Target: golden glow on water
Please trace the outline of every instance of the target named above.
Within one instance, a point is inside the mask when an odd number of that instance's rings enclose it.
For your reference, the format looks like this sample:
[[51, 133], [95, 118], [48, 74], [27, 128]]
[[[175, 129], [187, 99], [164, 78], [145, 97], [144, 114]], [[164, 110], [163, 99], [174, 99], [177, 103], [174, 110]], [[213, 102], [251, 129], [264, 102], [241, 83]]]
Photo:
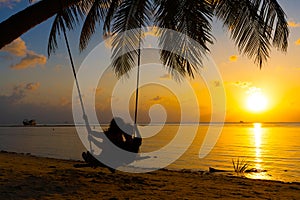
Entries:
[[260, 162], [262, 161], [261, 158], [261, 144], [262, 140], [261, 142], [262, 132], [261, 123], [254, 123], [253, 126], [254, 126], [253, 130], [254, 134], [254, 138], [256, 151], [256, 162]]
[[[254, 142], [253, 143], [255, 146], [255, 155], [254, 166], [251, 167], [254, 168], [258, 170], [262, 170], [263, 168], [262, 164], [261, 163], [263, 162], [262, 151], [262, 145], [263, 131], [262, 124], [260, 123], [254, 123], [253, 126], [252, 130], [253, 132], [253, 138]], [[249, 176], [251, 176], [251, 178], [260, 179], [265, 179], [266, 177], [265, 173], [253, 173]]]

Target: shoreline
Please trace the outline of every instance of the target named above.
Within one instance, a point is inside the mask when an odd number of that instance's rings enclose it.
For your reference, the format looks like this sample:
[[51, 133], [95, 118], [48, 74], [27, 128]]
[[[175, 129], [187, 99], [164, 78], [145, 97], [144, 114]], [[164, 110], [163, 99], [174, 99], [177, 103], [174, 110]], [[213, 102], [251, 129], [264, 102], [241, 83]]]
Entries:
[[[272, 122], [267, 121], [265, 122], [253, 121], [237, 122], [239, 121], [233, 122], [212, 122], [206, 121], [208, 122], [203, 121], [200, 122], [155, 122], [151, 124], [154, 125], [165, 125], [163, 124], [170, 125], [177, 125], [181, 124], [186, 125], [217, 125], [221, 124], [228, 125], [252, 125], [255, 123], [260, 123], [267, 126], [270, 125], [295, 125], [299, 125], [300, 127], [300, 121], [298, 122]], [[63, 123], [48, 123], [50, 124], [44, 123], [37, 123], [36, 125], [32, 125], [24, 126], [24, 125], [20, 123], [18, 124], [0, 124], [0, 128], [2, 127], [6, 128], [7, 127], [68, 127], [85, 126], [85, 124], [81, 124]], [[102, 123], [90, 124], [92, 126], [97, 126], [102, 125], [107, 126], [111, 122], [106, 122]], [[139, 126], [148, 126], [149, 124], [150, 123], [144, 122], [139, 122]]]
[[240, 177], [191, 171], [187, 170], [176, 171], [163, 169], [158, 171], [141, 174], [133, 174], [121, 172], [112, 173], [108, 170], [104, 168], [74, 168], [73, 164], [82, 164], [82, 161], [67, 160], [63, 160], [51, 158], [38, 157], [26, 154], [0, 152], [0, 199], [106, 199], [210, 199], [220, 198], [231, 199], [242, 198], [263, 199], [300, 199], [300, 183], [295, 182], [291, 183], [287, 183], [280, 181], [251, 179]]

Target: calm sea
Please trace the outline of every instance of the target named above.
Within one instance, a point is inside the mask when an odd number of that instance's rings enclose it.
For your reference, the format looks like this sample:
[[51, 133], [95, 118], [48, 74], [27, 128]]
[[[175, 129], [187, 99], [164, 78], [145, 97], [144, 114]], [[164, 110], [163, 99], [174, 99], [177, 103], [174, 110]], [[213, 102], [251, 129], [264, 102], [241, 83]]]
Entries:
[[[232, 163], [232, 159], [240, 158], [249, 162], [251, 168], [265, 170], [264, 172], [247, 174], [248, 177], [252, 178], [278, 180], [289, 182], [300, 182], [300, 123], [229, 123], [225, 124], [218, 140], [211, 152], [205, 158], [199, 159], [199, 150], [210, 124], [184, 124], [186, 130], [196, 128], [197, 132], [196, 136], [192, 144], [182, 156], [166, 168], [175, 169], [208, 170], [209, 167], [226, 170], [233, 170]], [[85, 149], [78, 136], [75, 127], [69, 126], [46, 126], [42, 127], [0, 127], [0, 150], [23, 153], [30, 153], [34, 155], [55, 158], [66, 159], [81, 160], [81, 154]], [[164, 126], [157, 134], [149, 138], [143, 140], [141, 152], [150, 152], [158, 150], [171, 142], [177, 133], [180, 125], [172, 124]], [[94, 130], [100, 130], [100, 127], [93, 126]], [[158, 124], [157, 127], [153, 125], [153, 130], [159, 129]], [[187, 130], [186, 134], [190, 134]]]

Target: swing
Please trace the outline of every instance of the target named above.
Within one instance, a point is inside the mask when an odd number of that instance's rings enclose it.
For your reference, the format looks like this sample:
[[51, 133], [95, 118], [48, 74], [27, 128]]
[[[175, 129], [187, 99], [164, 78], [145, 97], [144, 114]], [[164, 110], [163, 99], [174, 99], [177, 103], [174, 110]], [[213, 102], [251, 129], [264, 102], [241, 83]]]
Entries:
[[[136, 90], [135, 107], [133, 132], [132, 136], [127, 134], [123, 131], [126, 141], [123, 146], [118, 146], [122, 149], [126, 151], [134, 153], [138, 153], [141, 145], [142, 143], [142, 139], [138, 132], [137, 121], [137, 117], [138, 111], [137, 113], [138, 105], [139, 80], [140, 62], [140, 41], [139, 39], [138, 58], [138, 64], [137, 75]], [[65, 28], [62, 24], [63, 33], [65, 42], [67, 49], [70, 62], [72, 69], [73, 74], [75, 81], [76, 86], [80, 101], [81, 108], [83, 113], [84, 119], [86, 123], [88, 130], [89, 134], [91, 134], [90, 131], [91, 131], [87, 117], [84, 107], [83, 101], [79, 85], [77, 78], [73, 60], [68, 40]], [[101, 167], [107, 167], [111, 172], [115, 172], [115, 169], [112, 168], [102, 163], [97, 159], [89, 152], [88, 151], [82, 153], [82, 158], [85, 160], [86, 164], [77, 164], [73, 166], [76, 167], [94, 167], [92, 168]], [[110, 140], [109, 135], [110, 134], [114, 134], [112, 130], [112, 132], [107, 131], [105, 134]], [[90, 147], [91, 145], [91, 141], [89, 141], [90, 143]], [[113, 142], [114, 143], [115, 142], [111, 140], [111, 142]], [[117, 126], [117, 124], [114, 125]], [[111, 125], [112, 127], [112, 122]], [[141, 158], [144, 159], [146, 158]]]

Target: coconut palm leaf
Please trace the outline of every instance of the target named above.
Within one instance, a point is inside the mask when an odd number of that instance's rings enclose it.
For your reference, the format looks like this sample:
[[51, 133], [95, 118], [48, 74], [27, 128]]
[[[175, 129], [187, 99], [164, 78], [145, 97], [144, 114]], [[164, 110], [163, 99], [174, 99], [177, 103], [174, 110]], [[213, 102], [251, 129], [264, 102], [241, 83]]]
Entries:
[[159, 41], [159, 43], [162, 49], [171, 49], [171, 52], [161, 51], [161, 59], [164, 65], [174, 74], [185, 76], [186, 75], [193, 77], [195, 72], [197, 72], [202, 65], [202, 58], [209, 50], [207, 45], [213, 43], [213, 38], [211, 34], [211, 22], [213, 14], [213, 10], [211, 4], [206, 1], [192, 0], [170, 0], [156, 0], [156, 9], [157, 11], [155, 17], [156, 18], [155, 25], [162, 28], [171, 29], [182, 34], [180, 36], [172, 34], [168, 31], [161, 31]]
[[80, 50], [83, 50], [87, 45], [95, 31], [97, 23], [103, 22], [103, 35], [113, 35], [112, 50], [112, 66], [118, 77], [128, 73], [136, 63], [138, 54], [138, 50], [143, 41], [143, 27], [153, 24], [161, 28], [170, 29], [182, 34], [180, 36], [172, 34], [164, 30], [159, 32], [159, 44], [161, 48], [161, 60], [173, 76], [182, 77], [187, 75], [193, 77], [202, 65], [203, 58], [209, 51], [208, 45], [213, 43], [213, 37], [211, 31], [212, 16], [215, 16], [223, 22], [225, 27], [227, 27], [240, 53], [246, 55], [261, 67], [266, 62], [270, 55], [271, 48], [274, 47], [279, 50], [286, 51], [288, 46], [288, 40], [289, 32], [285, 14], [276, 0], [83, 0], [78, 3], [58, 13], [54, 20], [49, 39], [48, 54], [55, 51], [57, 47], [57, 36], [63, 28], [72, 30], [82, 16], [86, 13], [86, 18], [83, 25], [80, 38]]
[[112, 46], [112, 66], [117, 76], [120, 77], [123, 75], [128, 73], [135, 65], [139, 51], [140, 45], [142, 42], [143, 34], [142, 27], [149, 25], [151, 14], [151, 0], [123, 0], [119, 6], [114, 16], [114, 20], [112, 25], [112, 29], [111, 31], [113, 35]]
[[105, 16], [106, 16], [107, 10], [109, 7], [111, 2], [108, 0], [94, 0], [87, 14], [81, 31], [80, 38], [79, 47], [81, 51], [85, 49], [87, 47], [88, 43], [90, 40], [91, 36], [95, 33], [96, 25], [97, 23], [101, 24], [99, 23], [104, 20]]
[[271, 0], [269, 3], [268, 15], [266, 15], [266, 22], [268, 18], [269, 19], [272, 19], [276, 17], [277, 21], [276, 25], [275, 22], [273, 20], [269, 20], [269, 26], [272, 27], [276, 26], [275, 27], [273, 38], [273, 46], [277, 48], [278, 50], [287, 51], [288, 45], [288, 41], [289, 33], [288, 24], [286, 20], [286, 16], [285, 13], [277, 1]]
[[261, 67], [265, 61], [269, 58], [270, 50], [272, 45], [278, 49], [286, 52], [288, 42], [287, 40], [289, 33], [284, 13], [276, 0], [225, 0], [218, 0], [214, 2], [215, 10], [215, 15], [224, 22], [224, 26], [227, 26], [232, 38], [239, 49], [240, 53], [245, 54]]
[[61, 16], [57, 14], [55, 17], [54, 21], [53, 21], [51, 29], [48, 40], [48, 49], [47, 47], [48, 56], [52, 55], [50, 54], [55, 52], [58, 47], [57, 40], [57, 35], [60, 35], [61, 33], [61, 24], [63, 24], [61, 18]]
[[111, 23], [118, 8], [122, 1], [123, 0], [112, 0], [107, 11], [103, 26], [103, 32], [104, 36], [110, 35], [111, 29]]
[[71, 30], [75, 28], [76, 24], [78, 24], [80, 20], [84, 15], [84, 10], [86, 9], [85, 4], [77, 4], [69, 7], [60, 11], [55, 17], [54, 21], [53, 21], [48, 41], [48, 56], [50, 56], [52, 52], [53, 53], [54, 53], [58, 46], [57, 41], [57, 36], [61, 36], [60, 35], [63, 30]]

